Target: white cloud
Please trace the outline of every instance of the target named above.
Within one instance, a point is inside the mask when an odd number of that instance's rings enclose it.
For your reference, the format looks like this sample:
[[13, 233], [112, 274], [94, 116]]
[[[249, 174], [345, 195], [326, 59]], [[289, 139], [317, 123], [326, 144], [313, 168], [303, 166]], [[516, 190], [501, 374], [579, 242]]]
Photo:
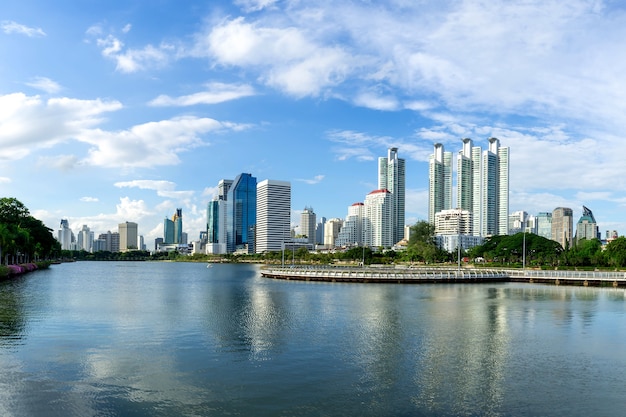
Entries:
[[386, 111], [393, 111], [399, 109], [399, 105], [398, 101], [395, 97], [391, 96], [379, 96], [374, 94], [368, 93], [364, 93], [355, 97], [354, 102], [356, 105], [372, 109]]
[[229, 131], [240, 131], [248, 126], [229, 122], [220, 122], [215, 119], [186, 116], [136, 125], [124, 130], [107, 131], [97, 127], [104, 121], [103, 114], [121, 109], [123, 105], [117, 101], [89, 100], [81, 100], [69, 98], [54, 98], [44, 101], [38, 96], [27, 96], [21, 93], [0, 96], [0, 106], [3, 110], [0, 114], [0, 158], [11, 159], [20, 159], [41, 148], [49, 148], [66, 141], [77, 141], [90, 145], [87, 155], [64, 155], [56, 157], [41, 157], [38, 163], [65, 169], [81, 164], [88, 164], [92, 166], [129, 168], [174, 165], [180, 162], [178, 155], [196, 147], [209, 145], [202, 138], [208, 133], [219, 133]]
[[325, 177], [325, 175], [317, 175], [310, 179], [297, 179], [297, 181], [304, 182], [304, 183], [312, 185], [317, 184], [322, 181]]
[[299, 97], [307, 95], [315, 96], [321, 93], [324, 89], [341, 83], [350, 71], [351, 57], [340, 48], [335, 46], [321, 46], [307, 39], [304, 33], [295, 27], [277, 28], [247, 23], [242, 17], [224, 21], [211, 29], [208, 35], [200, 35], [199, 40], [192, 53], [198, 56], [209, 56], [221, 64], [246, 67], [251, 66], [258, 67], [261, 71], [260, 78], [269, 85], [276, 87], [289, 94]]
[[61, 86], [56, 82], [46, 77], [36, 77], [31, 81], [26, 83], [26, 85], [30, 86], [37, 89], [44, 91], [50, 94], [57, 93], [61, 90]]
[[137, 125], [127, 130], [113, 132], [96, 129], [83, 132], [77, 139], [92, 145], [85, 162], [96, 166], [111, 167], [122, 167], [126, 168], [141, 167], [147, 168], [164, 165], [174, 165], [181, 163], [178, 154], [199, 146], [207, 146], [200, 136], [207, 133], [230, 130], [231, 126], [223, 124], [215, 119], [187, 116]]
[[11, 181], [11, 179], [7, 177], [0, 177], [0, 183], [10, 183]]
[[41, 28], [35, 28], [26, 26], [13, 21], [6, 21], [6, 20], [1, 23], [2, 30], [7, 34], [19, 34], [24, 35], [30, 37], [42, 37], [47, 35]]
[[79, 135], [86, 130], [102, 122], [102, 118], [105, 113], [118, 110], [123, 106], [118, 101], [88, 100], [83, 100], [67, 98], [52, 98], [45, 101], [38, 96], [27, 96], [22, 93], [8, 94], [0, 97], [0, 124], [2, 128], [0, 132], [0, 158], [13, 159], [20, 159], [37, 149], [51, 146]]
[[[175, 47], [166, 43], [162, 43], [158, 46], [148, 45], [138, 49], [134, 48], [125, 48], [125, 44], [117, 37], [111, 34], [103, 37], [103, 32], [100, 26], [91, 26], [86, 33], [88, 36], [96, 38], [96, 45], [101, 48], [101, 52], [104, 57], [114, 60], [116, 63], [116, 70], [121, 72], [128, 73], [163, 67], [170, 61], [172, 55], [175, 54]], [[130, 26], [126, 25], [122, 30], [124, 34], [130, 30]]]
[[158, 180], [132, 180], [134, 181], [118, 182], [113, 185], [120, 188], [126, 187], [131, 188], [136, 188], [152, 190], [156, 191], [158, 196], [177, 199], [180, 200], [187, 200], [193, 196], [194, 192], [192, 191], [175, 191], [176, 184], [170, 181]]
[[200, 104], [216, 104], [245, 97], [255, 95], [254, 88], [249, 85], [244, 85], [217, 83], [211, 83], [207, 85], [207, 91], [196, 93], [189, 95], [177, 97], [174, 98], [166, 95], [161, 95], [148, 103], [153, 106], [190, 106]]
[[94, 197], [84, 196], [86, 197], [81, 197], [80, 200], [82, 202], [92, 203], [93, 202], [98, 202], [99, 200], [98, 198]]
[[279, 1], [277, 0], [235, 0], [235, 4], [240, 7], [245, 11], [249, 13], [259, 11], [265, 9], [270, 8]]

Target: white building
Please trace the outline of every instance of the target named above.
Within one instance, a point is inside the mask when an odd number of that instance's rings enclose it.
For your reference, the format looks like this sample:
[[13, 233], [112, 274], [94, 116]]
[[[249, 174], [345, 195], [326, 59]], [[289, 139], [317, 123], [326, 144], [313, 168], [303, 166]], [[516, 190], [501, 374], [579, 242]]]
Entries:
[[390, 212], [392, 225], [392, 240], [394, 244], [400, 241], [404, 238], [405, 215], [405, 160], [398, 157], [398, 149], [394, 147], [389, 148], [387, 157], [380, 157], [378, 160], [378, 189], [385, 189], [390, 192], [391, 202]]
[[60, 242], [62, 250], [72, 250], [73, 248], [74, 236], [72, 231], [69, 226], [69, 223], [67, 219], [62, 219], [60, 223], [60, 227], [58, 231], [58, 235], [57, 240]]
[[78, 250], [83, 250], [88, 252], [92, 252], [93, 246], [94, 237], [94, 233], [90, 231], [90, 229], [87, 225], [83, 225], [81, 229], [78, 234], [77, 245], [78, 243]]
[[305, 207], [302, 213], [301, 213], [300, 232], [301, 235], [306, 237], [309, 244], [315, 245], [316, 241], [316, 228], [317, 222], [315, 213], [311, 207]]
[[473, 146], [472, 140], [468, 138], [463, 138], [463, 147], [459, 154], [457, 162], [457, 190], [458, 208], [472, 211], [472, 228], [473, 234], [479, 236], [504, 235], [508, 234], [509, 224], [508, 214], [509, 206], [509, 147], [500, 147], [499, 139], [491, 137], [488, 150], [482, 151], [480, 147]]
[[324, 246], [327, 248], [335, 248], [335, 241], [340, 231], [343, 224], [343, 220], [338, 218], [331, 218], [325, 222], [324, 227]]
[[349, 207], [347, 216], [339, 233], [335, 242], [335, 246], [345, 247], [362, 245], [364, 241], [363, 231], [364, 211], [364, 204], [359, 202], [354, 204]]
[[365, 245], [372, 247], [381, 247], [390, 248], [397, 242], [393, 242], [393, 225], [390, 214], [393, 205], [391, 193], [387, 190], [383, 189], [373, 191], [368, 194], [365, 200], [365, 221], [364, 226]]
[[453, 252], [458, 250], [460, 245], [460, 250], [466, 250], [483, 243], [484, 239], [479, 236], [472, 235], [472, 216], [470, 210], [456, 209], [451, 210], [445, 210], [438, 213], [435, 218], [435, 240], [437, 245], [441, 248], [449, 252]]
[[452, 208], [452, 152], [444, 152], [444, 146], [437, 142], [434, 146], [434, 152], [429, 158], [429, 195], [428, 218], [430, 224], [434, 224], [435, 218], [435, 214], [440, 211]]
[[[267, 180], [257, 183], [256, 220], [256, 253], [264, 253], [270, 251], [281, 251], [285, 242], [290, 240], [291, 187], [290, 183], [285, 181]], [[315, 219], [313, 219], [313, 230], [314, 232]]]
[[472, 219], [470, 210], [454, 209], [449, 210], [445, 210], [438, 212], [435, 216], [435, 234], [438, 235], [472, 235]]

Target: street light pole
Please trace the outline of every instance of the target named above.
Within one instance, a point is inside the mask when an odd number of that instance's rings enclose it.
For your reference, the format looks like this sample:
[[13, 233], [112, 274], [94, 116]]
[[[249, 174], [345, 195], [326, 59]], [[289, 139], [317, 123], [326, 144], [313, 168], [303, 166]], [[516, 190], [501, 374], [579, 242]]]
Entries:
[[523, 270], [525, 270], [526, 254], [526, 249], [525, 234], [525, 230], [524, 228], [523, 235]]

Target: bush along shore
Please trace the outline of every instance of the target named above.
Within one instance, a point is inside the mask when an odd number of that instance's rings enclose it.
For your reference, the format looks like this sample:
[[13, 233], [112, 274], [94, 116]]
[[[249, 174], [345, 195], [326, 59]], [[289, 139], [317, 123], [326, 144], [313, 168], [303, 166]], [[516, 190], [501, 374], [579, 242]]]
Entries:
[[51, 263], [50, 261], [41, 261], [37, 262], [9, 265], [0, 265], [0, 279], [6, 279], [21, 275], [30, 272], [41, 269], [48, 269]]

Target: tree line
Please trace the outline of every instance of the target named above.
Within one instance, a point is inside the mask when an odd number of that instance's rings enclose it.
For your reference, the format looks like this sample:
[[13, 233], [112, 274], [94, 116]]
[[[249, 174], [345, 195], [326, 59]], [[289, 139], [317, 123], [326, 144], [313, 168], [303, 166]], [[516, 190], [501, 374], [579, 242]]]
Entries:
[[59, 243], [54, 237], [51, 229], [46, 226], [38, 219], [32, 216], [27, 208], [17, 198], [0, 198], [0, 264], [16, 264], [56, 258], [60, 252], [61, 247]]

